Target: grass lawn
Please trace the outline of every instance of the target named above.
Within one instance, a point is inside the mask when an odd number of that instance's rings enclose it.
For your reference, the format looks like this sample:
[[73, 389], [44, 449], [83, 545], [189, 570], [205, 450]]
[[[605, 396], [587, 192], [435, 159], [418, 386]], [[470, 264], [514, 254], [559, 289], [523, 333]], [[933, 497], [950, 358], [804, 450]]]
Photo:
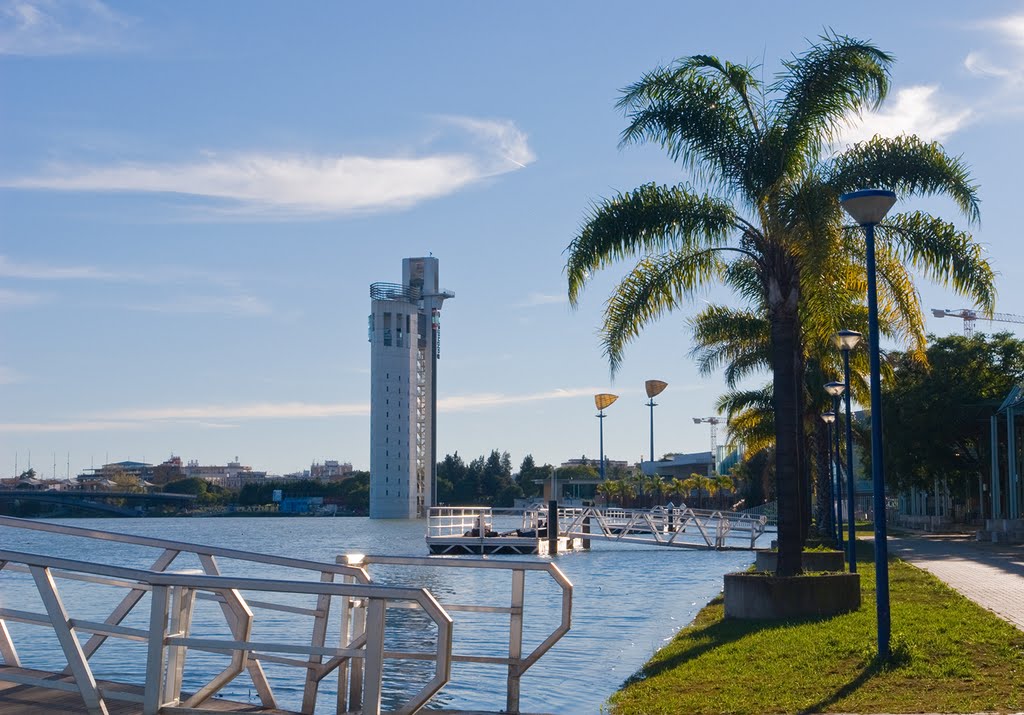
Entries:
[[859, 543], [858, 565], [862, 581], [862, 606], [857, 612], [826, 619], [798, 621], [724, 621], [721, 596], [704, 608], [691, 626], [682, 630], [609, 700], [610, 711], [618, 715], [670, 713], [791, 713], [814, 712], [874, 713], [936, 712], [940, 713], [1009, 712], [1024, 710], [1024, 633], [975, 605], [927, 573], [898, 560], [890, 561], [890, 580], [893, 662], [879, 668], [874, 658], [876, 644], [874, 570], [869, 544]]

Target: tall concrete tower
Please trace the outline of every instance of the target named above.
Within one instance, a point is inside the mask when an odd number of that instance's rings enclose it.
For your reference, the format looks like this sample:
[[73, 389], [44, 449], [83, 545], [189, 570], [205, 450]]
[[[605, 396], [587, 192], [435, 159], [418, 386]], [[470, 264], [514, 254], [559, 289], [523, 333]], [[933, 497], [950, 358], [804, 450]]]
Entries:
[[403, 258], [402, 284], [374, 283], [370, 286], [372, 312], [369, 317], [369, 340], [371, 345], [370, 518], [423, 518], [436, 500], [436, 368], [440, 350], [440, 314], [443, 301], [455, 294], [438, 289], [438, 259], [431, 257]]

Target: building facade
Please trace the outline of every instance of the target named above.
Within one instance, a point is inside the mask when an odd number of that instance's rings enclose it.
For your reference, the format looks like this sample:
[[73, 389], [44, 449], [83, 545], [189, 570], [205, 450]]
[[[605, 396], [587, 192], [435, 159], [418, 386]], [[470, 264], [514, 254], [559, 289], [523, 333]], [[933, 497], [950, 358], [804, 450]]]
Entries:
[[436, 371], [440, 348], [440, 314], [442, 302], [454, 294], [439, 289], [437, 259], [432, 257], [403, 258], [401, 284], [375, 282], [370, 286], [371, 312], [369, 319], [369, 340], [371, 348], [370, 518], [421, 518], [436, 501]]

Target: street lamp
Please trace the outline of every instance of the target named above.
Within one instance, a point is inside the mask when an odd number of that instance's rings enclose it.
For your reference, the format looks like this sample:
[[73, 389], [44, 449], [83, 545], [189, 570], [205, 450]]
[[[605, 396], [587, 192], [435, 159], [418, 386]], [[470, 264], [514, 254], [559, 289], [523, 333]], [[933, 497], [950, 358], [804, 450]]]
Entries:
[[842, 495], [842, 482], [840, 466], [839, 439], [839, 426], [838, 422], [839, 408], [839, 399], [845, 388], [844, 383], [833, 381], [824, 385], [824, 389], [832, 397], [833, 405], [833, 413], [837, 422], [834, 432], [834, 460], [830, 454], [830, 462], [834, 462], [835, 468], [836, 523], [838, 536], [837, 541], [840, 550], [845, 551], [843, 540]]
[[[833, 440], [832, 431], [832, 426], [836, 419], [836, 413], [833, 411], [822, 413], [821, 419], [827, 426], [827, 440], [829, 455], [829, 489], [832, 490], [832, 459], [831, 455], [832, 449], [831, 445]], [[832, 522], [830, 526], [830, 534], [832, 538], [838, 539], [838, 532], [836, 526], [836, 516], [834, 506], [834, 502], [830, 497], [828, 505], [829, 517]]]
[[599, 444], [600, 452], [600, 476], [603, 482], [605, 475], [605, 460], [603, 444], [603, 428], [604, 410], [612, 404], [618, 399], [618, 395], [606, 393], [601, 393], [594, 396], [596, 406], [599, 411], [598, 417], [600, 426], [599, 430], [600, 438]]
[[850, 572], [856, 574], [855, 529], [855, 480], [853, 472], [851, 403], [850, 376], [850, 351], [858, 345], [862, 338], [861, 332], [843, 329], [839, 331], [833, 338], [837, 346], [843, 354], [844, 374], [846, 445], [847, 486], [849, 542], [849, 555], [848, 559]]
[[667, 383], [659, 380], [646, 380], [645, 385], [646, 394], [649, 398], [647, 405], [650, 409], [650, 461], [654, 462], [654, 407], [658, 405], [653, 401], [655, 397], [665, 390]]
[[866, 262], [869, 316], [869, 369], [871, 408], [871, 451], [874, 523], [874, 544], [876, 571], [876, 602], [878, 657], [884, 662], [889, 656], [891, 620], [890, 613], [885, 514], [885, 487], [884, 482], [880, 377], [880, 356], [874, 232], [875, 225], [883, 220], [897, 200], [894, 191], [875, 189], [864, 189], [841, 195], [838, 200], [846, 211], [864, 230], [866, 243]]

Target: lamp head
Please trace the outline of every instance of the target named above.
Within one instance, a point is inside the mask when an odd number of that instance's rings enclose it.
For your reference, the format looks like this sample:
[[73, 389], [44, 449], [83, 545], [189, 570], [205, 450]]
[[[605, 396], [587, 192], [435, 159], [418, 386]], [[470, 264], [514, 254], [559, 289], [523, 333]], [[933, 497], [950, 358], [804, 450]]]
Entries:
[[608, 407], [618, 399], [618, 395], [606, 393], [601, 393], [594, 396], [596, 406], [600, 411]]
[[831, 424], [835, 421], [836, 417], [834, 412], [830, 411], [821, 414], [821, 420], [827, 424]]
[[666, 382], [658, 380], [647, 380], [645, 383], [645, 388], [647, 396], [652, 399], [663, 391], [667, 386]]
[[837, 398], [842, 395], [845, 390], [845, 385], [843, 382], [834, 381], [824, 384], [824, 389], [831, 397]]
[[873, 225], [882, 221], [896, 201], [896, 195], [893, 191], [881, 189], [864, 189], [840, 195], [839, 200], [845, 211], [861, 226]]
[[848, 351], [854, 349], [860, 342], [862, 338], [862, 334], [856, 331], [843, 329], [837, 332], [833, 338], [837, 348], [843, 351]]

